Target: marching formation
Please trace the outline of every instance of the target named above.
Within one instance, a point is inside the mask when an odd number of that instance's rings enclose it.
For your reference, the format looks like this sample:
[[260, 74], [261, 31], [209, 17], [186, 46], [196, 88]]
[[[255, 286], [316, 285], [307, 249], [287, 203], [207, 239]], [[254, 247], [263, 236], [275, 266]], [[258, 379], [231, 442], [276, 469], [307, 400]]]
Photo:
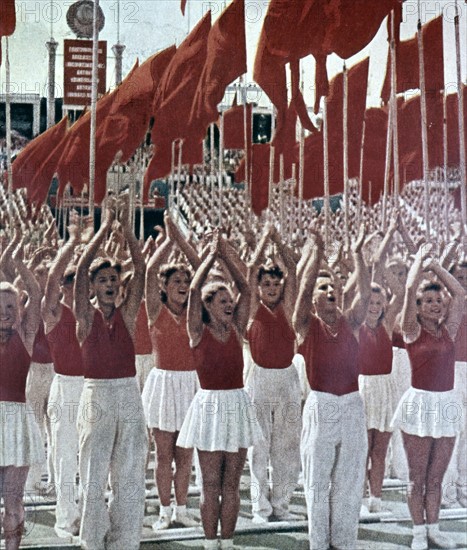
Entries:
[[240, 482], [246, 460], [250, 470], [253, 523], [297, 520], [288, 508], [301, 474], [307, 503], [310, 549], [356, 549], [359, 514], [363, 502], [371, 512], [381, 512], [383, 479], [389, 470], [408, 486], [407, 502], [413, 522], [412, 550], [425, 550], [431, 542], [444, 549], [456, 546], [439, 528], [440, 504], [467, 507], [466, 428], [467, 317], [465, 311], [467, 284], [466, 240], [460, 229], [435, 245], [420, 238], [421, 228], [409, 221], [417, 218], [403, 200], [390, 210], [390, 222], [384, 234], [374, 222], [377, 211], [363, 205], [346, 247], [338, 213], [331, 214], [332, 242], [325, 243], [321, 214], [314, 214], [302, 240], [288, 238], [271, 215], [234, 229], [218, 227], [185, 235], [180, 212], [167, 213], [155, 239], [139, 242], [133, 233], [128, 195], [108, 196], [96, 234], [90, 220], [69, 212], [66, 238], [61, 238], [49, 207], [28, 207], [20, 190], [1, 214], [3, 232], [0, 265], [0, 486], [3, 503], [2, 530], [7, 550], [19, 548], [24, 524], [23, 494], [39, 489], [44, 467], [57, 495], [55, 532], [62, 537], [77, 536], [86, 550], [139, 548], [145, 507], [145, 476], [150, 438], [156, 449], [155, 481], [161, 508], [153, 530], [199, 525], [186, 502], [193, 464], [201, 490], [200, 511], [206, 548], [231, 548], [240, 506]]

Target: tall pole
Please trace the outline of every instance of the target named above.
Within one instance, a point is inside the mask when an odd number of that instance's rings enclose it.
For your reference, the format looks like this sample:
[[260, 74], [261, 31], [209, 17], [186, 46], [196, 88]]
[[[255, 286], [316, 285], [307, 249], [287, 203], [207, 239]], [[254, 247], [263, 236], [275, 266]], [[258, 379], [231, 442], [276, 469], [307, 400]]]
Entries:
[[465, 124], [464, 113], [464, 104], [461, 73], [461, 58], [460, 41], [459, 18], [459, 13], [457, 0], [456, 1], [455, 31], [456, 53], [456, 58], [458, 101], [459, 136], [460, 154], [461, 188], [461, 195], [462, 221], [464, 228], [467, 222], [467, 213], [466, 180], [466, 164], [465, 141], [465, 133], [464, 128]]
[[348, 71], [344, 62], [343, 71], [343, 176], [344, 180], [343, 184], [344, 194], [344, 233], [346, 250], [348, 250], [350, 246], [349, 229], [349, 206], [348, 171]]
[[391, 54], [391, 101], [393, 105], [392, 114], [393, 151], [394, 175], [394, 193], [396, 200], [396, 204], [398, 204], [398, 199], [400, 191], [399, 164], [398, 132], [397, 90], [396, 54], [395, 39], [395, 18], [394, 9], [391, 12], [391, 40], [390, 42], [391, 46], [390, 50]]
[[6, 75], [6, 87], [5, 108], [6, 130], [6, 152], [7, 158], [6, 160], [7, 166], [8, 196], [9, 204], [12, 204], [13, 184], [12, 178], [11, 157], [11, 85], [10, 63], [9, 58], [9, 40], [7, 36], [5, 39], [6, 43], [5, 61]]
[[219, 129], [219, 160], [218, 166], [219, 174], [218, 178], [219, 184], [219, 208], [218, 212], [219, 222], [219, 227], [222, 222], [222, 213], [223, 191], [223, 174], [224, 168], [223, 164], [224, 148], [224, 122], [223, 113], [221, 112], [219, 116], [220, 120]]
[[326, 249], [329, 245], [330, 205], [329, 178], [329, 164], [328, 141], [328, 131], [327, 108], [327, 99], [325, 96], [323, 104], [323, 152], [324, 160], [323, 158], [324, 166], [324, 201], [323, 208], [324, 206], [325, 243]]
[[99, 28], [98, 24], [99, 0], [94, 0], [93, 19], [93, 43], [92, 66], [91, 104], [90, 137], [90, 152], [89, 175], [89, 213], [92, 219], [94, 218], [95, 175], [95, 161], [96, 139], [96, 124], [97, 120], [96, 116], [97, 98], [98, 74], [98, 48]]
[[444, 194], [444, 220], [445, 238], [445, 242], [448, 243], [449, 241], [449, 197], [448, 174], [448, 157], [447, 134], [447, 113], [446, 90], [444, 90], [443, 97], [443, 154], [444, 168], [443, 172]]
[[49, 128], [55, 124], [55, 72], [56, 52], [58, 44], [52, 36], [46, 45], [49, 54], [48, 61], [48, 74], [47, 97], [47, 128]]

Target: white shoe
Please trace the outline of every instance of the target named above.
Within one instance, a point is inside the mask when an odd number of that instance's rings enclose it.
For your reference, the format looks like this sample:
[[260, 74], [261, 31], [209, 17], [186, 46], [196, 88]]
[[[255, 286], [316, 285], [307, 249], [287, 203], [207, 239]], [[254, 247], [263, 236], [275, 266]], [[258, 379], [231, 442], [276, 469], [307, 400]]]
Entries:
[[434, 544], [440, 548], [448, 549], [452, 549], [457, 547], [456, 543], [448, 536], [444, 533], [441, 532], [439, 528], [439, 524], [433, 524], [427, 525], [428, 535], [428, 541]]
[[411, 546], [411, 550], [428, 550], [427, 536], [426, 527], [425, 525], [415, 525], [413, 528], [413, 538]]
[[381, 498], [377, 497], [373, 497], [371, 495], [368, 500], [368, 509], [370, 513], [377, 513], [381, 512], [382, 508], [382, 503]]
[[188, 512], [177, 512], [177, 509], [175, 508], [172, 515], [171, 522], [172, 523], [180, 525], [184, 527], [195, 527], [199, 526], [199, 522], [194, 519]]
[[166, 516], [160, 516], [156, 522], [152, 525], [152, 529], [157, 532], [158, 531], [165, 530], [169, 528], [171, 523], [170, 517]]
[[257, 513], [255, 513], [253, 514], [252, 523], [259, 524], [264, 524], [268, 523], [268, 517], [265, 517]]

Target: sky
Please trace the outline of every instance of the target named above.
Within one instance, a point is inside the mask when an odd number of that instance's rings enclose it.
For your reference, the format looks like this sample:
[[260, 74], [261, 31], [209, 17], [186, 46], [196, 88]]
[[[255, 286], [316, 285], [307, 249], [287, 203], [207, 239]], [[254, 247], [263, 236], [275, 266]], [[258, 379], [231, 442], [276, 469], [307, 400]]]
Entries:
[[[108, 42], [107, 88], [115, 86], [115, 62], [111, 48], [118, 41], [126, 46], [123, 56], [123, 72], [125, 76], [137, 58], [142, 61], [154, 53], [174, 43], [178, 45], [206, 12], [211, 9], [214, 21], [231, 0], [188, 0], [185, 17], [180, 13], [180, 0], [101, 0], [100, 4], [105, 16], [105, 25], [99, 38]], [[76, 37], [66, 24], [66, 13], [73, 0], [16, 0], [17, 20], [16, 31], [9, 39], [9, 54], [11, 69], [11, 92], [16, 93], [36, 93], [46, 97], [48, 56], [45, 44], [52, 36], [58, 43], [56, 70], [56, 97], [63, 96], [63, 39]], [[404, 7], [404, 17], [401, 29], [401, 39], [411, 38], [416, 32], [419, 5], [422, 24], [439, 15], [443, 15], [445, 82], [449, 91], [455, 91], [456, 73], [454, 27], [455, 0], [406, 0]], [[384, 23], [371, 44], [346, 62], [348, 68], [371, 53], [367, 106], [378, 106], [380, 91], [386, 66], [387, 54], [386, 26]], [[252, 71], [257, 43], [269, 0], [245, 0], [248, 66], [247, 83], [252, 81]], [[466, 82], [467, 68], [467, 3], [463, 0], [457, 0], [460, 12], [462, 67], [462, 80]], [[314, 59], [310, 56], [302, 61], [305, 99], [310, 106], [313, 101]], [[334, 54], [328, 57], [328, 72], [331, 77], [342, 70], [343, 60]], [[266, 95], [248, 94], [248, 99], [266, 107], [270, 104]], [[5, 62], [0, 69], [0, 90], [5, 93]], [[2, 42], [4, 56], [6, 53], [5, 38]], [[379, 0], [368, 0], [369, 10], [372, 3]]]

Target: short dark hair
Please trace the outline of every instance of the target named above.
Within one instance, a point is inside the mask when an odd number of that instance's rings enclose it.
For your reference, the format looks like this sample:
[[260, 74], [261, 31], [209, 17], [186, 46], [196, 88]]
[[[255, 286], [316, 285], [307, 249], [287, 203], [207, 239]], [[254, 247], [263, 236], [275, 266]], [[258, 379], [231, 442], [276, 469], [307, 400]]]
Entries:
[[433, 282], [428, 282], [421, 286], [418, 290], [417, 295], [416, 304], [419, 305], [421, 304], [421, 295], [424, 293], [429, 291], [442, 292], [442, 287], [439, 283]]
[[257, 279], [259, 284], [264, 276], [267, 275], [280, 279], [283, 279], [284, 273], [277, 264], [264, 264], [259, 267]]
[[96, 258], [92, 263], [90, 267], [88, 272], [91, 282], [93, 282], [97, 276], [98, 272], [104, 269], [112, 268], [116, 270], [116, 271], [120, 276], [122, 269], [121, 264], [109, 258]]

